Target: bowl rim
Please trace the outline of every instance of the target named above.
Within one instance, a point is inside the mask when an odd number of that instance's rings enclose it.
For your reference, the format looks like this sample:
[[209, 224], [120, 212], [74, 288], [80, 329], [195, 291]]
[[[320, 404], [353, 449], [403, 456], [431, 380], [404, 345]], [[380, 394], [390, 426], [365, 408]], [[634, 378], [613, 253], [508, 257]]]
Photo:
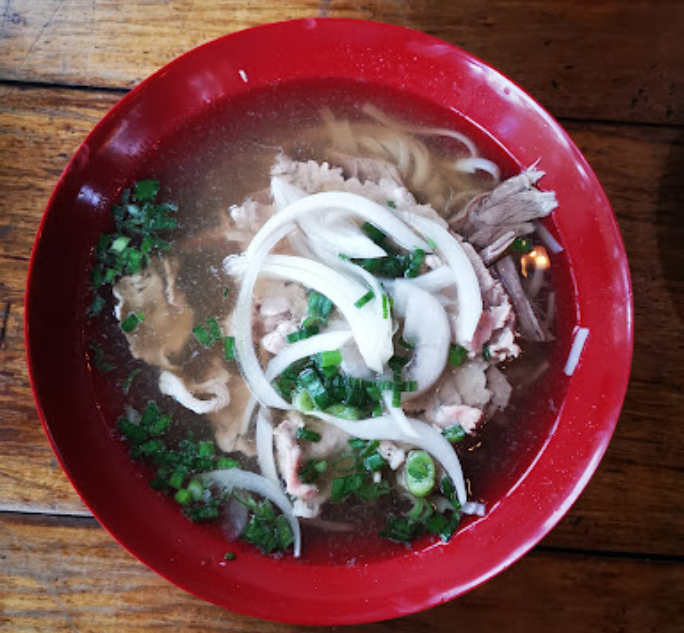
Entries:
[[[162, 569], [107, 520], [99, 521], [119, 543], [135, 557], [171, 582], [197, 597], [241, 613], [266, 619], [299, 624], [317, 624], [321, 625], [365, 623], [403, 615], [429, 608], [464, 593], [488, 580], [520, 558], [539, 542], [558, 522], [584, 489], [604, 454], [617, 422], [627, 387], [633, 347], [633, 299], [626, 256], [616, 220], [606, 196], [586, 160], [565, 131], [533, 98], [500, 72], [458, 47], [423, 33], [402, 27], [363, 20], [332, 18], [306, 18], [261, 25], [226, 35], [191, 50], [170, 62], [143, 81], [111, 108], [88, 135], [65, 169], [51, 195], [38, 229], [30, 260], [25, 299], [25, 318], [24, 327], [27, 363], [32, 390], [42, 425], [62, 468], [88, 508], [98, 520], [102, 514], [97, 498], [82, 493], [82, 486], [51, 427], [50, 415], [46, 412], [41, 401], [37, 350], [33, 342], [34, 298], [31, 292], [37, 276], [37, 256], [45, 229], [58, 195], [68, 180], [79, 172], [82, 148], [89, 146], [106, 123], [126, 114], [127, 109], [170, 72], [207, 51], [218, 51], [238, 39], [271, 38], [284, 32], [303, 38], [309, 33], [324, 31], [340, 36], [351, 31], [367, 33], [369, 37], [404, 38], [407, 44], [417, 42], [424, 47], [446, 47], [458, 62], [486, 70], [489, 77], [498, 77], [502, 85], [526, 104], [565, 145], [573, 160], [586, 172], [604, 216], [602, 226], [609, 232], [624, 289], [623, 306], [621, 365], [616, 369], [611, 396], [612, 407], [603, 419], [589, 459], [568, 485], [559, 504], [539, 517], [537, 530], [517, 539], [516, 546], [498, 559], [497, 563], [475, 574], [467, 581], [451, 587], [424, 588], [413, 596], [405, 595], [394, 601], [378, 604], [382, 594], [372, 595], [364, 602], [359, 591], [353, 595], [353, 613], [343, 614], [338, 603], [330, 604], [317, 595], [318, 604], [308, 612], [298, 604], [286, 612], [275, 613], [268, 604], [240, 603], [233, 595], [226, 598], [179, 578], [168, 565]], [[420, 551], [408, 561], [414, 571], [437, 561], [443, 555], [429, 548]], [[363, 570], [357, 574], [331, 579], [333, 586], [349, 589], [352, 582], [361, 582], [365, 590], [369, 589], [368, 581], [362, 581], [369, 571]], [[396, 571], [396, 565], [373, 564], [372, 576], [383, 578]], [[273, 568], [291, 578], [290, 571], [279, 564]], [[425, 551], [430, 552], [430, 562], [417, 561]], [[545, 452], [545, 446], [529, 470], [534, 467]], [[316, 580], [308, 577], [304, 582], [315, 587]]]

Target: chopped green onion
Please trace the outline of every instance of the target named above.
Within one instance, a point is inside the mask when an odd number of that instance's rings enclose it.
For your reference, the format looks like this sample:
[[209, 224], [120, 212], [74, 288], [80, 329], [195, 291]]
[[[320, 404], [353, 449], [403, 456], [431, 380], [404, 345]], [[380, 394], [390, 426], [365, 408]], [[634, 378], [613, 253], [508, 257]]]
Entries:
[[232, 561], [236, 559], [236, 554], [232, 552], [226, 552], [224, 556], [224, 560], [227, 561]]
[[395, 383], [392, 392], [392, 407], [397, 408], [401, 406], [401, 383]]
[[173, 488], [180, 489], [182, 485], [187, 473], [185, 468], [181, 467], [175, 469], [168, 481], [168, 485]]
[[387, 364], [389, 368], [396, 372], [396, 371], [401, 372], [404, 367], [410, 360], [411, 358], [394, 355], [388, 360]]
[[443, 436], [451, 443], [457, 443], [463, 440], [467, 435], [464, 429], [458, 424], [446, 428], [443, 432]]
[[235, 336], [227, 336], [223, 338], [224, 344], [224, 356], [225, 360], [230, 361], [234, 360], [236, 354], [235, 349], [236, 345]]
[[437, 250], [437, 246], [436, 242], [432, 239], [428, 237], [427, 239], [426, 237], [426, 241], [432, 250]]
[[97, 293], [94, 297], [89, 309], [89, 313], [93, 316], [98, 316], [102, 311], [106, 303], [104, 299]]
[[153, 423], [149, 424], [148, 429], [151, 435], [157, 436], [163, 434], [167, 431], [170, 426], [171, 419], [171, 415], [160, 415]]
[[311, 291], [309, 295], [308, 310], [308, 314], [312, 317], [319, 318], [324, 324], [332, 309], [332, 302], [325, 296], [315, 291]]
[[387, 204], [387, 206], [393, 209], [396, 209], [397, 207], [395, 202], [391, 200], [388, 200], [386, 204]]
[[103, 373], [111, 371], [116, 367], [112, 364], [104, 361], [104, 352], [101, 346], [95, 340], [89, 341], [89, 346], [93, 353], [93, 357], [92, 362], [95, 369]]
[[198, 325], [191, 330], [193, 334], [197, 340], [203, 347], [208, 348], [212, 346], [214, 342], [214, 340], [211, 334], [204, 325]]
[[160, 182], [157, 180], [145, 180], [135, 183], [134, 188], [134, 199], [139, 202], [152, 201], [157, 196], [160, 186]]
[[418, 390], [418, 382], [414, 380], [410, 380], [412, 381], [406, 381], [401, 384], [401, 391], [404, 392], [417, 392]]
[[490, 361], [491, 357], [491, 353], [488, 345], [484, 345], [482, 350], [483, 360], [486, 362]]
[[310, 395], [305, 389], [301, 389], [296, 392], [292, 398], [292, 403], [296, 410], [304, 413], [308, 413], [314, 409], [314, 403]]
[[387, 235], [382, 231], [370, 223], [365, 221], [362, 226], [362, 230], [366, 233], [371, 240], [377, 244], [380, 245], [387, 239]]
[[304, 483], [312, 483], [318, 479], [319, 475], [327, 470], [327, 461], [318, 461], [314, 459], [310, 459], [304, 467], [300, 468], [299, 473], [300, 480]]
[[321, 436], [318, 432], [308, 429], [304, 427], [297, 428], [296, 436], [297, 438], [312, 442], [318, 442], [321, 440]]
[[332, 400], [328, 391], [315, 370], [310, 368], [303, 371], [298, 378], [299, 383], [309, 394], [313, 400], [317, 408], [323, 410], [332, 404]]
[[229, 287], [225, 287], [223, 291], [223, 298], [224, 300], [228, 297], [229, 293]]
[[425, 261], [426, 255], [425, 251], [421, 249], [415, 249], [410, 255], [408, 268], [406, 269], [405, 276], [408, 278], [413, 278], [417, 277], [421, 267]]
[[131, 240], [131, 238], [127, 236], [120, 236], [113, 241], [109, 249], [115, 252], [120, 253], [126, 250], [127, 247]]
[[220, 457], [217, 462], [217, 470], [224, 470], [236, 468], [240, 468], [240, 464], [235, 460], [228, 458], [224, 457]]
[[161, 415], [161, 413], [155, 402], [150, 401], [146, 407], [141, 417], [140, 424], [142, 427], [149, 428], [152, 424], [158, 420]]
[[460, 367], [464, 363], [467, 358], [467, 350], [462, 346], [458, 344], [452, 344], [450, 347], [448, 357], [448, 362], [454, 367]]
[[356, 496], [363, 500], [368, 500], [375, 499], [383, 495], [389, 494], [391, 491], [391, 485], [385, 480], [380, 480], [378, 483], [374, 482], [363, 485], [353, 492], [357, 495]]
[[188, 505], [192, 500], [192, 495], [188, 490], [184, 489], [179, 489], [174, 496], [175, 500], [182, 505]]
[[333, 350], [329, 351], [326, 351], [316, 354], [315, 361], [320, 368], [324, 368], [338, 366], [342, 361], [342, 356], [339, 350]]
[[353, 474], [333, 479], [330, 499], [333, 503], [342, 501], [349, 495], [359, 489], [363, 484], [363, 477], [359, 474]]
[[419, 521], [423, 522], [429, 518], [434, 512], [434, 507], [424, 498], [413, 498], [413, 506], [408, 514], [408, 518], [413, 521]]
[[416, 497], [425, 497], [430, 493], [435, 484], [435, 465], [433, 460], [427, 452], [421, 450], [419, 451], [412, 451], [407, 458], [405, 472], [405, 479], [408, 490]]
[[121, 417], [117, 422], [117, 427], [121, 434], [128, 438], [135, 446], [141, 444], [147, 440], [149, 436], [147, 430], [140, 426], [129, 421], [127, 418]]
[[204, 492], [204, 488], [200, 482], [196, 480], [194, 480], [188, 483], [187, 490], [195, 501], [199, 501], [202, 499]]
[[511, 246], [512, 250], [516, 252], [524, 253], [528, 253], [534, 248], [533, 243], [531, 239], [527, 238], [521, 238], [519, 237], [514, 240]]
[[136, 329], [136, 328], [140, 323], [144, 322], [144, 315], [140, 312], [135, 313], [130, 313], [127, 317], [121, 324], [120, 327], [125, 333], [129, 333]]
[[219, 324], [216, 318], [214, 317], [207, 319], [206, 326], [210, 334], [214, 340], [220, 340], [223, 335]]
[[374, 452], [363, 460], [364, 467], [371, 472], [375, 472], [380, 470], [384, 467], [385, 463], [384, 459], [378, 451]]
[[382, 304], [383, 314], [383, 318], [385, 319], [389, 318], [389, 300], [388, 296], [389, 295], [383, 294]]
[[309, 338], [319, 333], [319, 328], [316, 324], [311, 326], [303, 327], [296, 331], [287, 335], [286, 339], [288, 343], [292, 343]]
[[357, 456], [352, 453], [347, 453], [335, 460], [332, 464], [333, 469], [340, 474], [348, 473], [354, 470], [356, 467], [358, 460]]
[[139, 368], [135, 368], [137, 369], [132, 370], [122, 384], [122, 388], [124, 393], [128, 393], [135, 379], [143, 370]]
[[373, 291], [371, 289], [366, 293], [359, 299], [354, 303], [355, 307], [360, 309], [372, 300], [375, 296]]
[[215, 453], [215, 445], [213, 441], [202, 441], [198, 443], [198, 455], [201, 457], [213, 457]]
[[398, 343], [403, 347], [407, 349], [414, 349], [415, 347], [415, 341], [410, 340], [403, 338], [405, 337], [400, 337]]
[[358, 420], [363, 417], [360, 409], [356, 407], [339, 403], [328, 406], [325, 412], [332, 416], [343, 419], [350, 420]]

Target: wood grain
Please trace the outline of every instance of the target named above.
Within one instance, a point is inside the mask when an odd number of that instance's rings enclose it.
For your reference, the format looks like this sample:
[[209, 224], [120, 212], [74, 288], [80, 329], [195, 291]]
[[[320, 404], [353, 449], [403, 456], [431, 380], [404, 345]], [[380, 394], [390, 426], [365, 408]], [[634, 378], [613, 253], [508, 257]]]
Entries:
[[[0, 619], [5, 628], [18, 631], [59, 631], [89, 633], [128, 630], [151, 632], [173, 630], [189, 632], [258, 630], [262, 633], [331, 630], [323, 627], [302, 627], [258, 621], [203, 603], [162, 580], [125, 552], [93, 520], [37, 517], [5, 516], [0, 524], [0, 589], [4, 615]], [[451, 632], [459, 621], [480, 632], [554, 631], [558, 633], [648, 631], [663, 633], [679, 631], [684, 615], [684, 565], [680, 563], [583, 556], [549, 552], [531, 554], [495, 579], [459, 599], [410, 617], [370, 625], [345, 627], [344, 631], [372, 633], [422, 631]]]
[[180, 54], [219, 36], [266, 22], [326, 14], [331, 17], [360, 18], [401, 25], [427, 32], [461, 47], [484, 59], [518, 82], [558, 117], [661, 123], [684, 122], [684, 47], [680, 46], [681, 26], [684, 22], [684, 5], [676, 0], [662, 0], [648, 3], [636, 0], [590, 2], [531, 0], [522, 3], [505, 0], [462, 0], [453, 3], [440, 0], [334, 0], [281, 0], [272, 3], [253, 0], [217, 0], [201, 3], [191, 0], [167, 0], [159, 3], [146, 0], [7, 0], [0, 32], [0, 78], [9, 80], [129, 88]]
[[[684, 443], [677, 427], [684, 407], [680, 363], [682, 355], [682, 249], [674, 247], [682, 242], [682, 133], [675, 128], [566, 122], [566, 126], [592, 164], [613, 203], [624, 236], [634, 278], [637, 331], [633, 377], [618, 430], [599, 472], [571, 512], [544, 542], [549, 546], [680, 555], [684, 552], [684, 531], [681, 466], [684, 456]], [[0, 356], [0, 508], [13, 511], [79, 514], [87, 512], [56, 465], [41, 429], [30, 394], [23, 355], [22, 304], [28, 257], [44, 205], [66, 161], [92, 126], [118, 98], [116, 94], [66, 89], [0, 87], [0, 106], [3, 116], [2, 143], [5, 159], [0, 165], [0, 184], [5, 195], [0, 200], [0, 312], [11, 305]]]

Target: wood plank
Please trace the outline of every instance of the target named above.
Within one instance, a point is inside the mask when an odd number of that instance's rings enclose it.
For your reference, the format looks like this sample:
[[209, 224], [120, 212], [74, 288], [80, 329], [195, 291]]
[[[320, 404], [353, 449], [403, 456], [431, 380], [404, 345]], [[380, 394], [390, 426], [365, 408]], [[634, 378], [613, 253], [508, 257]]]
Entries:
[[[127, 630], [154, 631], [255, 631], [276, 633], [306, 630], [302, 627], [264, 622], [228, 612], [193, 598], [155, 575], [121, 548], [93, 520], [25, 517], [4, 515], [0, 524], [0, 550], [3, 558], [0, 587], [4, 594], [4, 627], [19, 631], [79, 631], [83, 633]], [[416, 615], [371, 625], [349, 627], [345, 630], [381, 633], [392, 631], [454, 631], [454, 622], [477, 623], [478, 632], [554, 630], [559, 633], [586, 631], [589, 622], [592, 631], [677, 632], [684, 621], [684, 564], [535, 551], [496, 578], [459, 599]]]
[[684, 119], [684, 48], [680, 44], [680, 32], [684, 17], [684, 4], [673, 0], [645, 3], [638, 0], [583, 2], [580, 11], [574, 0], [510, 2], [505, 0], [445, 2], [438, 0], [378, 0], [362, 3], [350, 0], [284, 0], [268, 3], [240, 0], [216, 0], [210, 3], [198, 3], [193, 0], [168, 0], [162, 3], [139, 0], [92, 2], [88, 0], [5, 0], [5, 14], [0, 30], [0, 79], [130, 88], [175, 57], [200, 44], [225, 34], [267, 22], [325, 14], [334, 17], [367, 19], [401, 25], [427, 32], [472, 52], [520, 83], [556, 116], [640, 122], [681, 123]]
[[[571, 123], [566, 126], [592, 163], [613, 202], [624, 235], [636, 288], [637, 333], [633, 377], [618, 430], [599, 472], [571, 512], [545, 541], [546, 545], [681, 555], [684, 550], [684, 530], [681, 468], [684, 446], [678, 423], [684, 409], [680, 363], [682, 355], [681, 300], [681, 249], [673, 248], [684, 240], [679, 212], [682, 205], [681, 164], [682, 153], [681, 132], [677, 129], [598, 124], [589, 126]], [[0, 181], [4, 194], [0, 202], [0, 315], [11, 305], [0, 352], [0, 508], [26, 512], [83, 513], [87, 512], [54, 462], [31, 399], [23, 353], [22, 303], [28, 256], [43, 207], [67, 159], [98, 117], [119, 98], [115, 94], [57, 89], [23, 89], [0, 87], [3, 121], [2, 141], [6, 159], [0, 165]]]

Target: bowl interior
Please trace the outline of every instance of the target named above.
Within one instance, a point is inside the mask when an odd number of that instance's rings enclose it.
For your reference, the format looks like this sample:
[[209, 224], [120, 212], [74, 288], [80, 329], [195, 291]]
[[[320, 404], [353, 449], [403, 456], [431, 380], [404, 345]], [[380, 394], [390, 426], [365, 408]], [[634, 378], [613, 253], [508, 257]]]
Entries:
[[[564, 131], [538, 104], [502, 75], [457, 48], [420, 33], [386, 25], [340, 20], [305, 20], [260, 27], [212, 42], [174, 61], [128, 95], [97, 126], [74, 157], [55, 190], [39, 231], [28, 279], [26, 325], [29, 366], [39, 412], [62, 466], [99, 521], [132, 553], [163, 576], [196, 595], [230, 609], [268, 619], [315, 624], [339, 624], [384, 619], [426, 608], [467, 591], [519, 558], [552, 528], [585, 486], [608, 444], [623, 400], [631, 360], [632, 322], [630, 281], [624, 251], [610, 206], [591, 169]], [[529, 417], [538, 430], [505, 477], [490, 486], [487, 517], [467, 524], [449, 544], [426, 542], [410, 551], [376, 544], [372, 539], [344, 545], [359, 548], [356, 564], [341, 564], [324, 543], [314, 544], [305, 562], [261, 556], [244, 547], [233, 564], [222, 561], [228, 547], [217, 528], [199, 528], [182, 517], [174, 505], [147, 487], [145, 470], [133, 466], [113, 427], [120, 404], [112, 377], [92, 372], [86, 361], [87, 270], [98, 235], [110, 227], [109, 211], [123, 188], [135, 180], [164, 172], [166, 164], [220, 121], [239, 130], [252, 113], [273, 111], [273, 103], [293, 103], [296, 111], [323, 94], [335, 98], [368, 98], [399, 115], [419, 110], [434, 125], [466, 127], [484, 151], [512, 173], [537, 161], [546, 173], [542, 187], [556, 191], [560, 207], [547, 226], [566, 247], [557, 259], [555, 281], [560, 295], [557, 342], [548, 381]], [[577, 326], [590, 328], [589, 340], [571, 380], [562, 371]]]

